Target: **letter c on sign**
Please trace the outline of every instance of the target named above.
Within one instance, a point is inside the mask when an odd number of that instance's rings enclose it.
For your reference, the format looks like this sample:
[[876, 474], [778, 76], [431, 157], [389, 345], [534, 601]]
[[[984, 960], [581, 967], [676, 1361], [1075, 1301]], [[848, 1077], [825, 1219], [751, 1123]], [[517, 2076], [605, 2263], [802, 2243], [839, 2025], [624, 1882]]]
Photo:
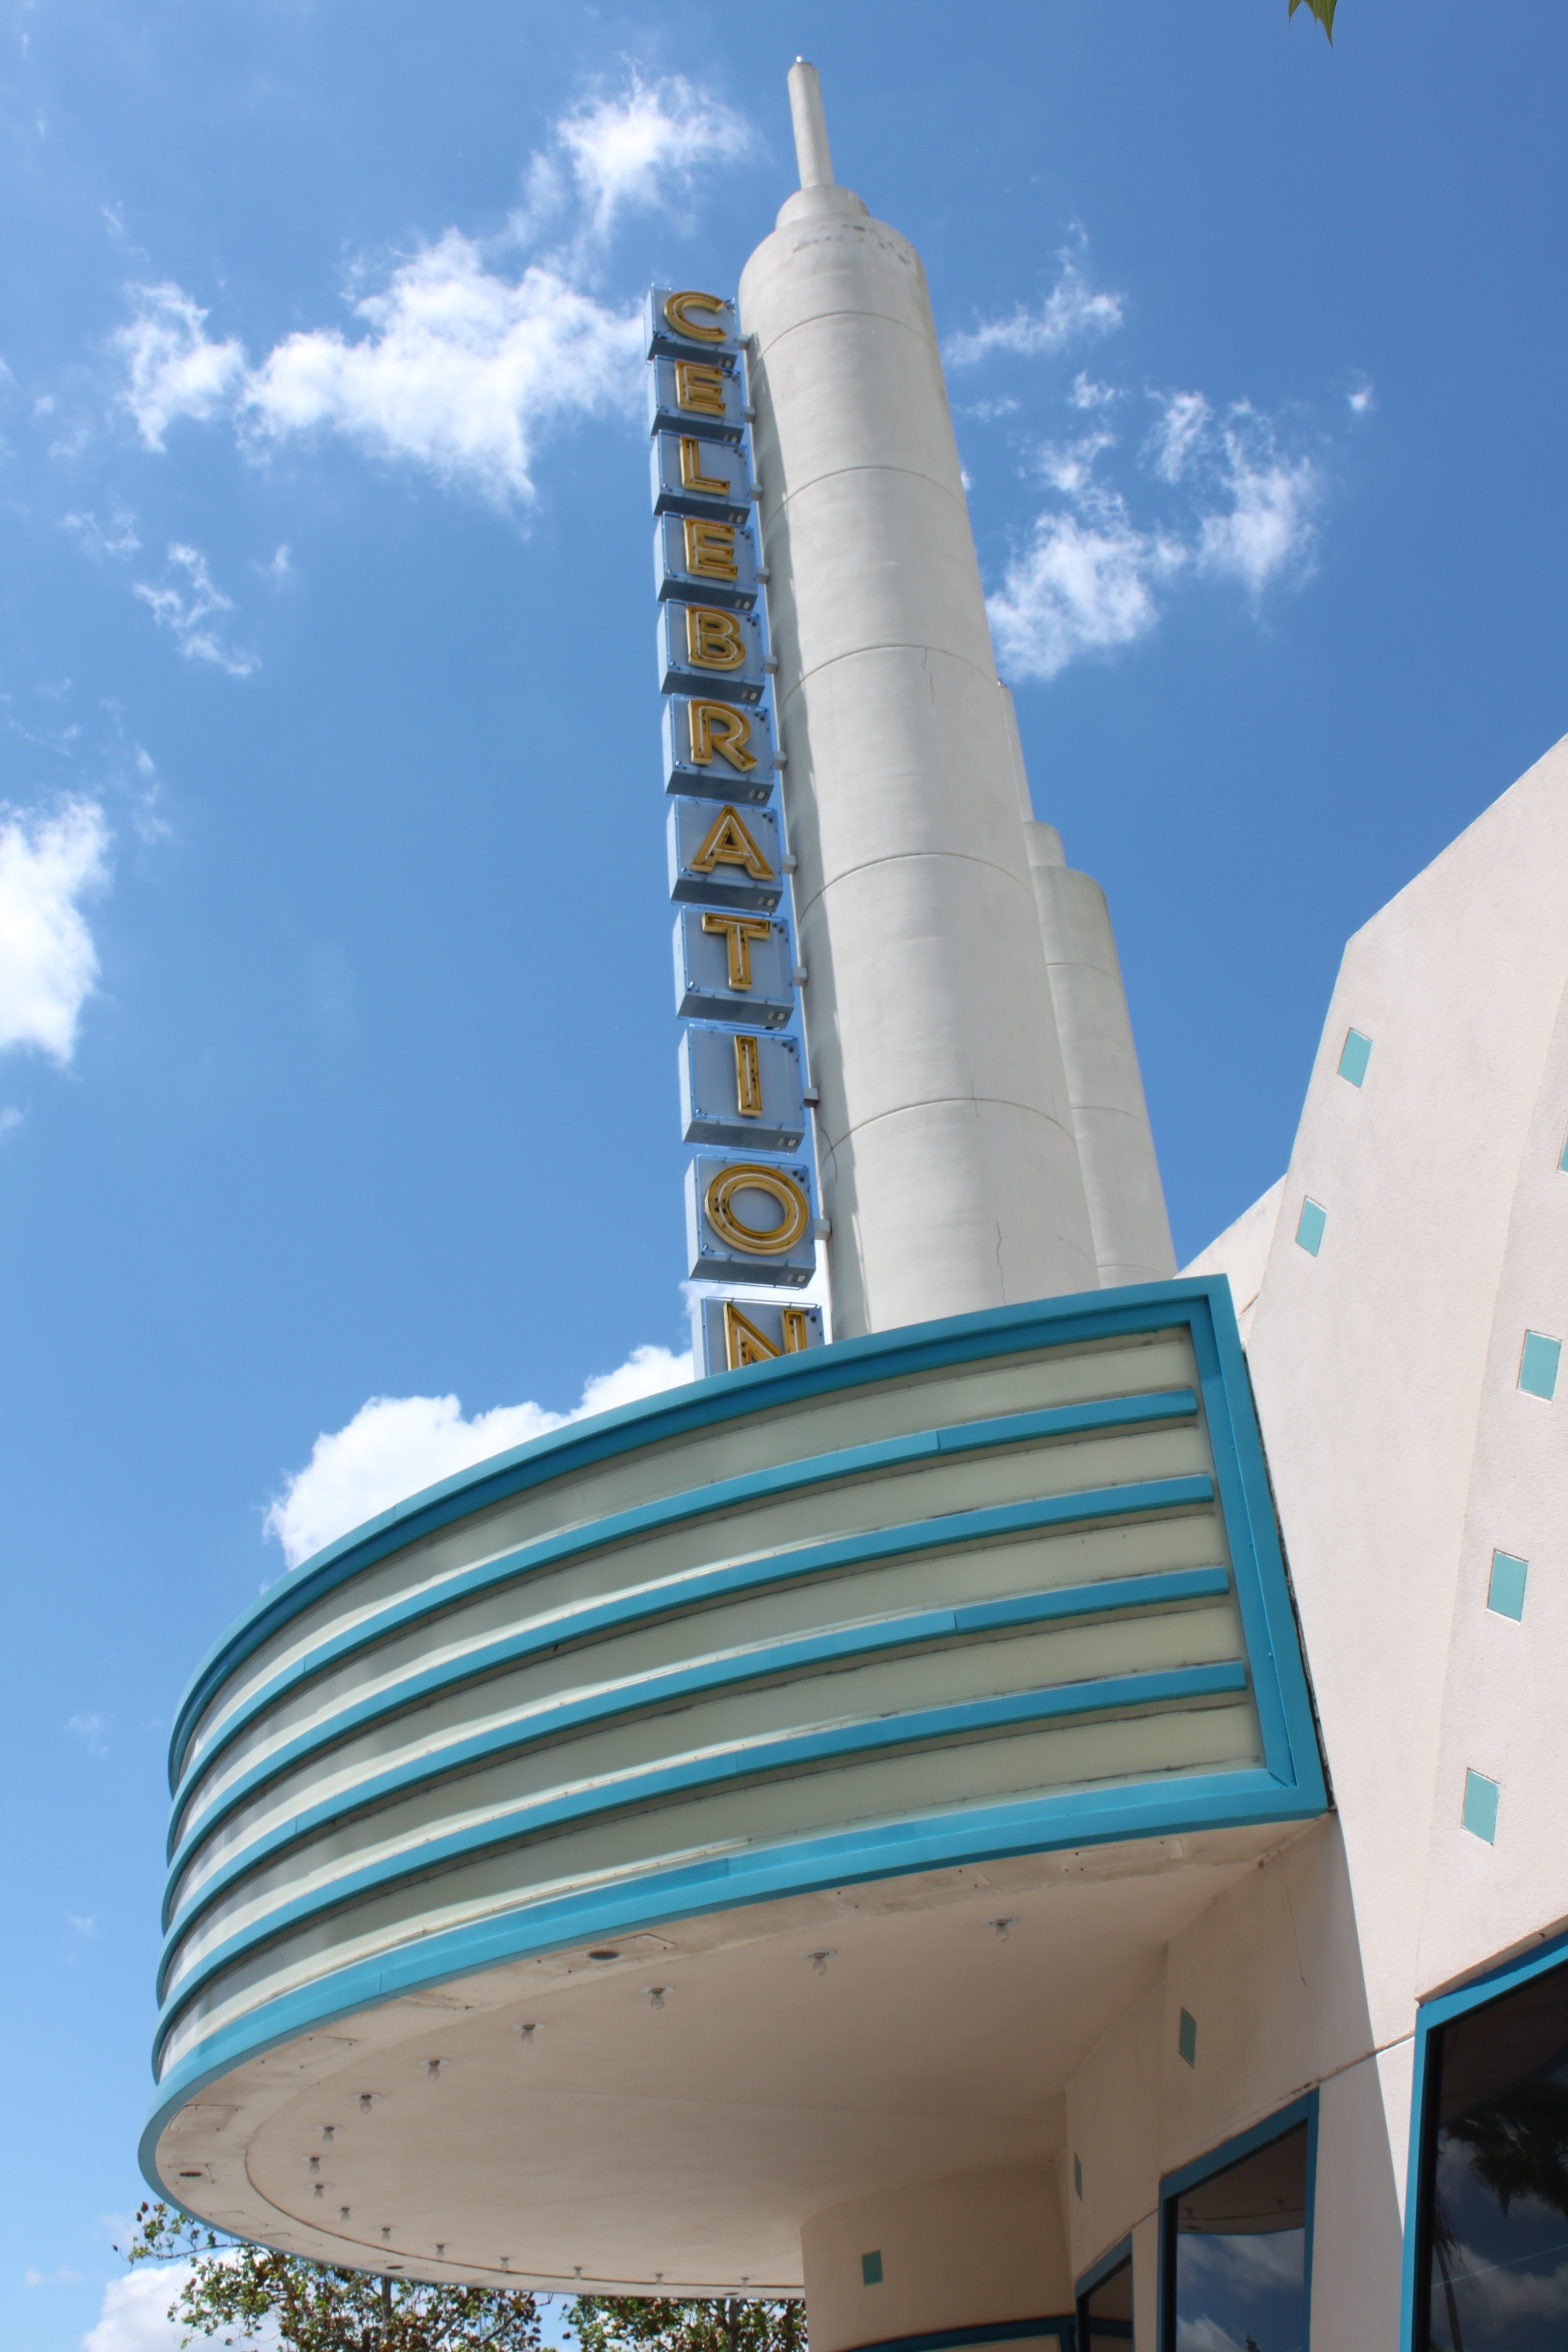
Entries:
[[[803, 1237], [810, 1223], [810, 1204], [802, 1187], [782, 1171], [762, 1164], [739, 1164], [725, 1167], [708, 1184], [704, 1206], [710, 1224], [725, 1244], [748, 1255], [777, 1256], [787, 1253]], [[736, 1196], [748, 1191], [757, 1191], [772, 1199], [783, 1213], [779, 1225], [761, 1230], [741, 1220]]]
[[721, 298], [695, 290], [684, 290], [670, 294], [664, 304], [665, 319], [672, 331], [684, 337], [705, 342], [723, 342], [726, 338], [726, 329], [721, 325], [705, 325], [697, 323], [689, 314], [694, 311], [711, 315], [721, 315], [729, 307]]

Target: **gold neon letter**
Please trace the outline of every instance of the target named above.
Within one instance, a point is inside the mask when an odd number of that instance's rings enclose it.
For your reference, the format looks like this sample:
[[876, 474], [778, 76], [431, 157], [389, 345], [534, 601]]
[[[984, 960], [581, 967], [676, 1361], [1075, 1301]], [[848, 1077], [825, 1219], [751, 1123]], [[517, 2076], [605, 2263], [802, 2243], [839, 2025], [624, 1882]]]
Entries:
[[731, 1300], [724, 1301], [724, 1336], [727, 1368], [733, 1370], [778, 1358], [785, 1351], [774, 1344], [756, 1324]]
[[807, 1310], [797, 1306], [785, 1306], [782, 1310], [782, 1330], [785, 1353], [805, 1352], [810, 1347], [810, 1328]]
[[727, 1368], [733, 1370], [776, 1359], [783, 1354], [805, 1351], [810, 1346], [808, 1312], [797, 1306], [786, 1306], [781, 1311], [783, 1347], [777, 1345], [731, 1300], [724, 1301], [724, 1335]]
[[[765, 1164], [732, 1164], [718, 1172], [708, 1184], [704, 1204], [708, 1221], [725, 1245], [751, 1256], [781, 1256], [788, 1252], [810, 1228], [810, 1203], [802, 1187], [783, 1171]], [[782, 1213], [780, 1224], [762, 1231], [741, 1221], [736, 1208], [736, 1195], [755, 1190], [773, 1201]]]
[[716, 671], [729, 671], [744, 668], [748, 649], [741, 625], [736, 615], [726, 610], [689, 605], [685, 608], [688, 657], [693, 666]]
[[683, 522], [686, 570], [695, 576], [737, 582], [739, 575], [736, 548], [735, 525], [720, 521], [686, 518]]
[[674, 364], [675, 400], [678, 407], [690, 413], [717, 419], [724, 418], [724, 373], [718, 366], [679, 359]]
[[664, 313], [667, 325], [676, 333], [687, 338], [707, 342], [723, 342], [726, 338], [726, 330], [722, 325], [700, 324], [690, 316], [691, 312], [704, 313], [711, 317], [722, 315], [729, 308], [722, 298], [694, 290], [672, 292], [665, 300]]
[[773, 878], [773, 870], [738, 813], [732, 806], [726, 806], [714, 821], [698, 850], [690, 861], [691, 871], [711, 875], [720, 865], [732, 865], [740, 868], [757, 882]]
[[689, 728], [692, 762], [697, 765], [710, 765], [716, 753], [741, 775], [750, 774], [758, 765], [757, 756], [747, 749], [752, 732], [750, 719], [738, 709], [714, 701], [694, 700], [689, 704]]
[[681, 436], [679, 442], [680, 482], [684, 491], [724, 497], [730, 493], [729, 478], [709, 475], [702, 470], [702, 443], [693, 437]]
[[706, 910], [702, 917], [702, 930], [706, 935], [726, 937], [729, 987], [734, 992], [749, 992], [753, 985], [750, 945], [771, 936], [773, 924], [765, 919]]
[[761, 1068], [758, 1042], [753, 1036], [735, 1035], [734, 1044], [737, 1102], [738, 1114], [745, 1117], [761, 1117], [763, 1108]]

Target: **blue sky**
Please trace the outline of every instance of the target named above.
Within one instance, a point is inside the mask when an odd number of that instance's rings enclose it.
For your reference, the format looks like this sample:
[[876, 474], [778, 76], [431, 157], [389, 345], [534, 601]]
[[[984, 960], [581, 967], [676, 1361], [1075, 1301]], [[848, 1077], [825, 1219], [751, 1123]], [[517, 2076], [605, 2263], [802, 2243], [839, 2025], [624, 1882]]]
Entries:
[[4, 1538], [11, 1569], [10, 2150], [0, 2224], [0, 2340], [29, 2352], [164, 2351], [169, 2330], [107, 2287], [146, 2091], [167, 1721], [188, 1668], [292, 1550], [461, 1459], [680, 1369], [680, 1174], [636, 297], [652, 277], [729, 289], [791, 183], [783, 71], [798, 50], [822, 67], [839, 175], [916, 242], [928, 266], [1004, 669], [1015, 685], [1037, 807], [1110, 891], [1177, 1232], [1190, 1255], [1280, 1172], [1343, 939], [1561, 733], [1565, 170], [1559, 113], [1568, 37], [1557, 10], [1344, 0], [1336, 50], [1280, 0], [999, 0], [962, 18], [941, 5], [611, 8], [396, 0], [9, 0], [4, 12], [0, 754], [0, 1139]]

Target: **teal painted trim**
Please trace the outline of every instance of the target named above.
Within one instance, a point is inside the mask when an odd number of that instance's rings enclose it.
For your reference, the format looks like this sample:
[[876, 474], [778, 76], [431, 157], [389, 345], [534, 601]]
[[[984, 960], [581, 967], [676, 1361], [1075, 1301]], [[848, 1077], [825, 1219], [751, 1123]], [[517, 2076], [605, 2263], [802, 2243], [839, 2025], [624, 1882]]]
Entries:
[[[263, 2002], [232, 2025], [208, 2034], [163, 2079], [141, 2143], [144, 2175], [159, 2194], [173, 2194], [152, 2162], [157, 2139], [175, 2111], [238, 2065], [371, 2006], [508, 1963], [628, 1935], [661, 1922], [723, 1913], [782, 1896], [1049, 1851], [1154, 1836], [1191, 1836], [1252, 1821], [1281, 1822], [1313, 1818], [1320, 1809], [1261, 1769], [1165, 1776], [1159, 1783], [1083, 1791], [832, 1833], [747, 1852], [653, 1869], [633, 1880], [588, 1888], [416, 1939], [367, 1961], [350, 1963], [288, 1994]], [[159, 2023], [158, 2054], [178, 2017], [172, 2013]]]
[[1221, 1515], [1229, 1539], [1235, 1587], [1268, 1768], [1283, 1785], [1298, 1788], [1316, 1813], [1328, 1809], [1329, 1799], [1315, 1717], [1244, 1354], [1230, 1301], [1228, 1281], [1222, 1276], [1216, 1279], [1224, 1312], [1193, 1319], [1191, 1333], [1209, 1435]]
[[[1217, 1567], [1156, 1573], [952, 1608], [929, 1609], [792, 1639], [638, 1677], [525, 1719], [423, 1749], [417, 1761], [388, 1769], [300, 1813], [240, 1850], [206, 1883], [178, 1921], [180, 1933], [244, 1876], [331, 1825], [337, 1827], [417, 1786], [433, 1785], [492, 1762], [576, 1735], [586, 1728], [761, 1681], [795, 1679], [812, 1668], [922, 1647], [988, 1638], [1045, 1625], [1167, 1610], [1230, 1594], [1229, 1573]], [[169, 1872], [163, 1914], [166, 1929], [174, 1919], [176, 1889], [213, 1822], [194, 1832]], [[411, 1679], [414, 1694], [401, 1696], [394, 1712], [401, 1713], [447, 1686], [438, 1667]], [[336, 1720], [316, 1741], [302, 1735], [290, 1763], [337, 1743], [343, 1735]], [[346, 1713], [375, 1720], [384, 1710], [369, 1705]], [[229, 1794], [236, 1805], [255, 1791], [237, 1789]]]
[[1132, 2241], [1130, 2235], [1122, 2238], [1085, 2270], [1076, 2283], [1075, 2298], [1078, 2320], [1082, 2322], [1082, 2303], [1090, 2295], [1109, 2277], [1122, 2266], [1132, 2261]]
[[1436, 2070], [1432, 2063], [1432, 2037], [1443, 2025], [1568, 1963], [1568, 1935], [1559, 1935], [1525, 1955], [1494, 1963], [1462, 1985], [1419, 2006], [1416, 2022], [1401, 2289], [1400, 2352], [1420, 2352], [1415, 2342], [1420, 2287], [1419, 2264], [1426, 2245], [1427, 2199], [1423, 2147], [1436, 2087]]
[[1490, 1611], [1517, 1622], [1522, 1621], [1527, 1591], [1529, 1563], [1521, 1557], [1494, 1549], [1491, 1562], [1486, 1605]]
[[536, 1439], [422, 1491], [327, 1547], [264, 1593], [207, 1654], [179, 1703], [170, 1742], [171, 1787], [177, 1776], [194, 1721], [238, 1662], [303, 1610], [366, 1568], [441, 1528], [601, 1460], [850, 1388], [906, 1379], [1003, 1355], [1191, 1326], [1198, 1317], [1231, 1316], [1228, 1282], [1217, 1276], [1082, 1293], [872, 1334], [685, 1385]]
[[849, 2352], [964, 2352], [964, 2348], [1054, 2337], [1069, 2352], [1074, 2342], [1072, 2315], [1053, 2315], [1013, 2321], [994, 2322], [893, 2338], [875, 2338], [849, 2348]]
[[170, 1933], [159, 1968], [157, 1991], [175, 2010], [242, 1956], [308, 1920], [323, 1917], [401, 1883], [579, 1822], [782, 1773], [790, 1773], [895, 1749], [999, 1734], [1060, 1720], [1152, 1706], [1166, 1707], [1247, 1690], [1247, 1673], [1239, 1662], [1083, 1681], [1052, 1689], [914, 1710], [846, 1726], [788, 1733], [748, 1746], [623, 1776], [614, 1782], [523, 1806], [470, 1828], [427, 1839], [377, 1864], [354, 1871], [309, 1895], [281, 1904], [261, 1921], [221, 1944], [184, 1980], [175, 1982], [173, 1965], [179, 1944], [189, 1932], [188, 1918]]
[[[255, 1718], [306, 1682], [422, 1621], [441, 1616], [479, 1594], [659, 1531], [837, 1482], [868, 1477], [946, 1456], [1168, 1425], [1197, 1415], [1197, 1397], [1184, 1389], [1010, 1415], [944, 1429], [913, 1432], [719, 1481], [544, 1536], [373, 1612], [357, 1625], [324, 1639], [309, 1654], [260, 1684], [208, 1740], [184, 1739], [178, 1780], [205, 1773]], [[189, 1802], [190, 1783], [176, 1789], [178, 1804]]]
[[1338, 1063], [1338, 1074], [1359, 1089], [1364, 1082], [1372, 1049], [1372, 1040], [1352, 1027], [1347, 1032]]
[[1179, 2197], [1189, 2188], [1240, 2161], [1306, 2123], [1307, 2128], [1306, 2191], [1303, 2250], [1305, 2325], [1302, 2342], [1309, 2346], [1315, 2218], [1319, 2094], [1315, 2088], [1255, 2126], [1222, 2143], [1194, 2161], [1163, 2177], [1160, 2184], [1158, 2273], [1160, 2298], [1157, 2338], [1159, 2352], [1178, 2352], [1174, 2301], [1176, 2232], [1172, 2208]]
[[1471, 1769], [1466, 1769], [1461, 1814], [1462, 1827], [1468, 1832], [1487, 1844], [1496, 1844], [1500, 1795], [1500, 1783]]
[[[340, 1709], [260, 1760], [197, 1814], [189, 1808], [202, 1780], [199, 1776], [174, 1818], [179, 1844], [169, 1859], [176, 1875], [202, 1838], [250, 1795], [312, 1753], [323, 1752], [364, 1727], [438, 1695], [493, 1676], [537, 1654], [555, 1654], [644, 1625], [707, 1609], [717, 1601], [826, 1577], [895, 1558], [1113, 1520], [1180, 1514], [1215, 1500], [1214, 1485], [1206, 1476], [1105, 1488], [918, 1521], [752, 1560], [697, 1570], [643, 1592], [620, 1595], [481, 1645], [432, 1668], [417, 1670], [382, 1692]], [[981, 1624], [965, 1610], [965, 1632]]]
[[1296, 1243], [1315, 1258], [1320, 1252], [1326, 1228], [1326, 1210], [1323, 1205], [1307, 1197], [1301, 1204], [1295, 1236]]
[[1545, 1401], [1551, 1401], [1554, 1397], [1560, 1366], [1562, 1344], [1558, 1339], [1528, 1329], [1524, 1337], [1516, 1383], [1521, 1391]]

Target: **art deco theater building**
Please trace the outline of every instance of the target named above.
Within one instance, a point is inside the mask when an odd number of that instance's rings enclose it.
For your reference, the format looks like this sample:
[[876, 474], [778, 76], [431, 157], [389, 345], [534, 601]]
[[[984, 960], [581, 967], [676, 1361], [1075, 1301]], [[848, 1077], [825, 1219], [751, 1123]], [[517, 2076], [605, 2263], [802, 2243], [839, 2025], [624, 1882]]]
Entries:
[[[1032, 814], [1007, 695], [998, 684], [921, 263], [832, 173], [813, 72], [792, 74], [801, 180], [728, 300], [667, 289], [654, 299], [655, 467], [672, 837], [694, 1273], [707, 1282], [708, 1377], [484, 1462], [348, 1536], [265, 1594], [200, 1667], [180, 1713], [150, 2176], [181, 2205], [242, 2237], [376, 2271], [578, 2292], [805, 2295], [812, 2351], [1137, 2343], [1142, 2352], [1543, 2352], [1568, 2344], [1568, 1294], [1568, 754], [1551, 752], [1348, 943], [1282, 1181], [1178, 1278], [1103, 897]], [[831, 1337], [808, 1287], [826, 1261]]]

